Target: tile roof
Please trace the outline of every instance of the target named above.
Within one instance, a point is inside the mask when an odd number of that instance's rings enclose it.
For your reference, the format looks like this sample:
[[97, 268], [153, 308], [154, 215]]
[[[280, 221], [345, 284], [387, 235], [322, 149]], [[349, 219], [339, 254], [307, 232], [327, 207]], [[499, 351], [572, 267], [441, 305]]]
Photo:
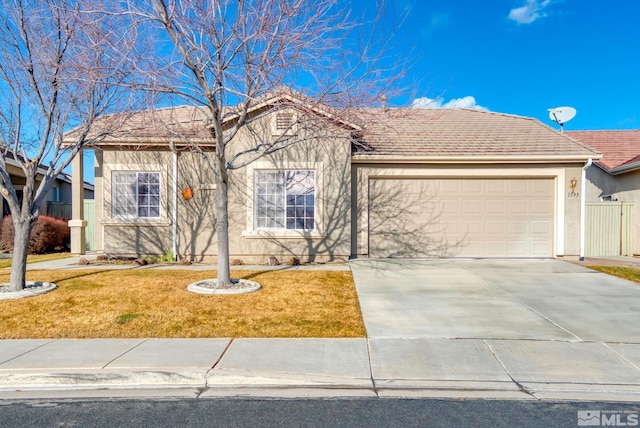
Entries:
[[[582, 144], [531, 118], [470, 109], [380, 109], [350, 109], [340, 116], [340, 125], [353, 124], [362, 130], [362, 140], [374, 150], [355, 153], [355, 159], [422, 157], [434, 158], [441, 157], [461, 157], [471, 159], [481, 156], [499, 158], [515, 157], [545, 159], [565, 158], [577, 159], [598, 158], [599, 154]], [[182, 106], [109, 116], [101, 119], [100, 125], [109, 131], [109, 135], [97, 144], [102, 146], [115, 145], [134, 145], [141, 148], [164, 145], [173, 140], [176, 144], [188, 140], [201, 144], [214, 144], [206, 128], [206, 115], [200, 107]]]
[[392, 156], [465, 157], [484, 156], [507, 157], [511, 156], [550, 157], [572, 157], [597, 158], [599, 154], [584, 145], [531, 118], [471, 109], [377, 109], [363, 112], [371, 118], [365, 126], [364, 139], [375, 150], [357, 155], [363, 158], [378, 155]]
[[[170, 141], [180, 142], [191, 141], [200, 144], [214, 144], [206, 127], [207, 118], [202, 108], [191, 106], [172, 107], [116, 114], [102, 117], [95, 123], [92, 134], [95, 135], [100, 132], [104, 132], [107, 136], [99, 140], [98, 146], [119, 145], [128, 145], [145, 146], [166, 145]], [[65, 134], [65, 140], [72, 140], [75, 130]]]
[[640, 161], [640, 130], [597, 130], [595, 131], [570, 131], [566, 132], [567, 135], [602, 153], [603, 157], [598, 162], [605, 170], [610, 170], [627, 164], [631, 164]]

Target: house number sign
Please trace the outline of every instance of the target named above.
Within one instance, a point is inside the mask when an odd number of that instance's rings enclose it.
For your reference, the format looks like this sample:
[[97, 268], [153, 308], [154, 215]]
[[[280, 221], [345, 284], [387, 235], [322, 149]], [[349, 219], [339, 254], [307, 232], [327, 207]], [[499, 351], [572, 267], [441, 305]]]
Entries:
[[575, 192], [575, 189], [577, 185], [577, 180], [576, 178], [572, 178], [569, 184], [570, 190], [570, 191], [568, 194], [568, 198], [576, 198], [580, 197], [580, 193], [579, 192]]

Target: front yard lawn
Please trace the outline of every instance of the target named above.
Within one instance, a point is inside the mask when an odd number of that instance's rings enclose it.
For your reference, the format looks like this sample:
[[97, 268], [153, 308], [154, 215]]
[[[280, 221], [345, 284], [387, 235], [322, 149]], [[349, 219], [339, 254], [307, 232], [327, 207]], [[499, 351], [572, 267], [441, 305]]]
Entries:
[[[203, 279], [215, 277], [215, 271], [161, 270], [134, 270], [28, 271], [27, 279], [55, 282], [59, 288], [53, 292], [25, 299], [0, 301], [0, 339], [35, 338], [153, 338], [272, 337], [365, 337], [365, 332], [351, 271], [232, 271], [232, 277], [251, 279], [263, 285], [259, 292], [237, 295], [199, 295], [187, 291], [188, 284]], [[0, 282], [9, 282], [9, 271], [0, 273]]]
[[590, 269], [596, 270], [605, 273], [622, 278], [628, 280], [640, 283], [640, 269], [630, 267], [608, 266], [586, 266]]

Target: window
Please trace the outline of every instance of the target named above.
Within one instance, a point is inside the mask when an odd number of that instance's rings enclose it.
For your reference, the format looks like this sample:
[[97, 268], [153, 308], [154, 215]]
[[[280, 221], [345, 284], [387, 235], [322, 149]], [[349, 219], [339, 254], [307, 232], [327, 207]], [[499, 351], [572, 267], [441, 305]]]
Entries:
[[315, 226], [315, 172], [311, 170], [296, 170], [280, 171], [258, 170], [254, 174], [255, 210], [255, 229], [276, 229], [313, 230]]
[[156, 172], [112, 172], [112, 179], [113, 186], [112, 197], [112, 217], [117, 218], [160, 218], [160, 173]]

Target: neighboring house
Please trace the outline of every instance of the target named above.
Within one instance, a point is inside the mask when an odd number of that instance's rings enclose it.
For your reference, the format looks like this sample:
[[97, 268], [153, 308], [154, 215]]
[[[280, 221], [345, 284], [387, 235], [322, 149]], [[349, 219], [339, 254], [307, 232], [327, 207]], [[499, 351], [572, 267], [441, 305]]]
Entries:
[[[333, 117], [325, 109], [311, 108], [288, 95], [284, 109], [282, 99], [269, 99], [249, 113], [260, 119], [241, 131], [229, 157], [252, 146], [254, 140], [269, 141], [283, 132], [304, 133], [306, 128], [289, 122], [324, 121], [323, 130], [300, 142], [230, 173], [229, 229], [231, 258], [248, 263], [265, 263], [271, 254], [282, 260], [294, 255], [304, 261], [327, 262], [358, 257], [579, 257], [581, 248], [582, 173], [588, 159], [600, 159], [598, 153], [531, 118], [475, 110], [387, 109], [352, 110], [353, 118]], [[179, 107], [131, 114], [119, 133], [103, 141], [96, 151], [96, 248], [112, 255], [135, 256], [166, 253], [174, 248], [180, 257], [211, 262], [216, 258], [214, 177], [202, 155], [189, 149], [194, 142], [211, 155], [215, 149], [206, 131], [204, 114], [195, 107]], [[72, 252], [81, 253], [82, 222], [77, 218], [70, 223], [77, 240]], [[75, 161], [73, 174], [83, 174], [81, 163]], [[80, 193], [74, 192], [74, 203], [81, 203]]]
[[[56, 179], [54, 184], [48, 193], [46, 199], [43, 203], [40, 211], [42, 215], [48, 215], [52, 217], [67, 220], [71, 218], [72, 180], [70, 174], [62, 173]], [[12, 184], [19, 198], [22, 198], [22, 190], [26, 182], [24, 173], [15, 159], [8, 157], [5, 160]], [[93, 199], [94, 195], [94, 188], [93, 184], [84, 182], [84, 186], [83, 195], [85, 199]], [[0, 198], [0, 202], [2, 209], [2, 218], [10, 214], [9, 205], [4, 202], [4, 198]], [[46, 171], [46, 167], [40, 166], [36, 180], [38, 186], [42, 176]]]
[[[577, 131], [565, 132], [569, 136], [602, 153], [602, 157], [587, 170], [586, 176], [587, 180], [586, 194], [588, 202], [607, 201], [629, 202], [633, 204], [633, 218], [629, 220], [631, 227], [632, 254], [640, 254], [640, 225], [635, 214], [640, 208], [640, 130], [596, 130], [594, 131]], [[601, 235], [600, 239], [605, 239]]]

